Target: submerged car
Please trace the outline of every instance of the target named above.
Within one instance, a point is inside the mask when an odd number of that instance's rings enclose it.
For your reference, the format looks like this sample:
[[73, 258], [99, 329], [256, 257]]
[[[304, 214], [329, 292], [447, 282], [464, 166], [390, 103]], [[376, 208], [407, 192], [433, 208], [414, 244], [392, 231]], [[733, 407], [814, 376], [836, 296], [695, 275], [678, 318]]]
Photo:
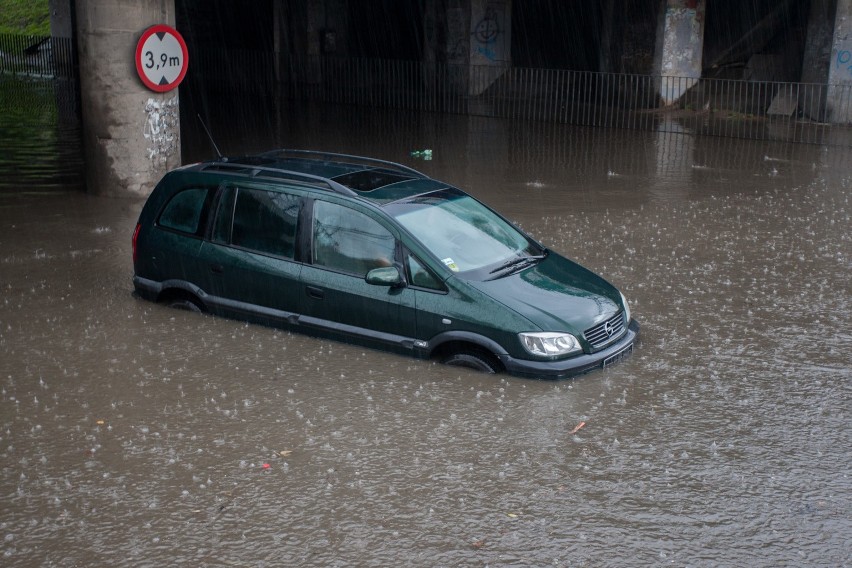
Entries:
[[349, 155], [299, 150], [278, 150], [253, 156], [219, 159], [183, 167], [166, 174], [146, 201], [133, 235], [134, 288], [139, 296], [175, 307], [252, 321], [489, 372], [505, 371], [519, 376], [559, 378], [606, 366], [632, 351], [639, 329], [622, 294], [600, 276], [548, 249], [501, 216], [461, 190], [397, 163]]

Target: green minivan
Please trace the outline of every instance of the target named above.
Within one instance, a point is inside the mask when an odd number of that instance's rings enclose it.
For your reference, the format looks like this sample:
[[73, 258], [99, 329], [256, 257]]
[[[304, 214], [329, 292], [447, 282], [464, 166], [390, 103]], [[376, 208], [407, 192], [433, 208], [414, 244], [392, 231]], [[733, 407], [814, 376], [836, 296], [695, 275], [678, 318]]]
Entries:
[[603, 278], [539, 244], [513, 224], [461, 190], [398, 163], [349, 155], [299, 150], [278, 150], [253, 156], [224, 158], [183, 167], [166, 174], [146, 201], [133, 235], [134, 289], [139, 296], [175, 307], [271, 325], [493, 373], [503, 371], [527, 377], [560, 378], [609, 365], [631, 352], [640, 330], [623, 295]]

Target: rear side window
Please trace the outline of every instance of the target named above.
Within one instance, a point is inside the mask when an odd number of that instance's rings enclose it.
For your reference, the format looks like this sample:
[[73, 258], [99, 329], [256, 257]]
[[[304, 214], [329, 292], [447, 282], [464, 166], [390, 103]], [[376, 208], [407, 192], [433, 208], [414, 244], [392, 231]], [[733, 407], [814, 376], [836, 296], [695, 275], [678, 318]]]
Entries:
[[209, 190], [200, 188], [189, 188], [176, 193], [165, 206], [158, 221], [159, 226], [191, 234], [198, 234], [202, 214], [207, 196]]
[[[240, 188], [236, 193], [231, 231], [231, 244], [262, 253], [289, 258], [294, 258], [297, 225], [302, 201], [299, 196], [279, 192]], [[214, 230], [220, 238], [227, 233], [218, 220]]]

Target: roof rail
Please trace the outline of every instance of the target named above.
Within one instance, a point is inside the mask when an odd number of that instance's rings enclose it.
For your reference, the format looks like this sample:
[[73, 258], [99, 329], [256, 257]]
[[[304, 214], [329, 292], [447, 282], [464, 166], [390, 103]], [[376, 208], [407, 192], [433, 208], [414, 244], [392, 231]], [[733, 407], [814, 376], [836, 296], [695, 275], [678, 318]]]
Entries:
[[247, 164], [236, 162], [226, 162], [216, 161], [203, 164], [201, 171], [218, 171], [227, 173], [240, 174], [254, 178], [262, 177], [287, 180], [319, 187], [325, 187], [337, 193], [351, 196], [358, 195], [355, 191], [331, 179], [320, 176], [276, 168], [269, 167], [253, 164]]
[[429, 176], [410, 167], [394, 162], [372, 158], [346, 154], [321, 151], [288, 149], [277, 149], [259, 154], [258, 157], [275, 159], [298, 158], [312, 158], [368, 167], [380, 168], [406, 174], [418, 178], [427, 179]]

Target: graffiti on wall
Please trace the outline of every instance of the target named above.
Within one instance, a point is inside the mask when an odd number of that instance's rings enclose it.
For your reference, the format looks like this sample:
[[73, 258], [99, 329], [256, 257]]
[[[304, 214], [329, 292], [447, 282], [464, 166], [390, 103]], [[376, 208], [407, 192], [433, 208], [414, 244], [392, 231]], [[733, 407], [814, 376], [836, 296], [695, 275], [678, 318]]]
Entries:
[[144, 107], [146, 118], [143, 135], [147, 142], [147, 156], [157, 168], [165, 168], [169, 158], [177, 152], [179, 120], [177, 96], [166, 100], [149, 98]]
[[474, 40], [477, 44], [477, 49], [478, 53], [493, 62], [497, 57], [492, 46], [496, 43], [501, 31], [501, 23], [497, 14], [492, 7], [488, 7], [484, 17], [475, 25], [473, 34]]
[[472, 20], [472, 29], [471, 33], [472, 39], [472, 56], [482, 62], [493, 63], [508, 61], [506, 25], [506, 6], [505, 2], [488, 2], [480, 18]]
[[837, 55], [836, 62], [837, 67], [843, 69], [844, 67], [851, 77], [852, 75], [852, 51], [848, 50], [840, 50]]

